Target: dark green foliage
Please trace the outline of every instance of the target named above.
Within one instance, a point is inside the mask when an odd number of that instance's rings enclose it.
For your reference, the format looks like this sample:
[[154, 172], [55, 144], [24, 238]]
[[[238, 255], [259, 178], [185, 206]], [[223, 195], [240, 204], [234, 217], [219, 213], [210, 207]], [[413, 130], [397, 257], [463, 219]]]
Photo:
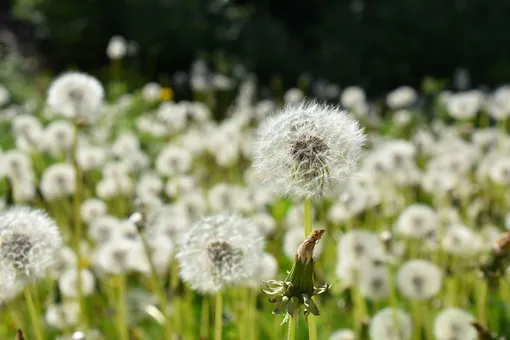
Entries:
[[417, 88], [425, 75], [441, 78], [449, 78], [455, 68], [462, 66], [469, 69], [474, 83], [494, 85], [510, 79], [510, 38], [508, 34], [510, 7], [510, 0], [492, 1], [468, 0], [445, 1], [441, 0], [393, 0], [385, 1], [363, 0], [228, 1], [214, 0], [15, 0], [16, 13], [35, 22], [34, 39], [46, 65], [58, 71], [72, 65], [87, 71], [97, 71], [106, 67], [105, 48], [110, 37], [115, 34], [120, 34], [140, 44], [140, 52], [136, 59], [127, 60], [128, 79], [139, 82], [143, 79], [168, 79], [177, 70], [186, 70], [195, 57], [205, 57], [215, 68], [240, 62], [259, 75], [264, 84], [276, 75], [281, 76], [287, 86], [294, 85], [297, 78], [302, 72], [310, 72], [314, 76], [344, 85], [360, 84], [370, 92], [378, 93], [406, 83]]

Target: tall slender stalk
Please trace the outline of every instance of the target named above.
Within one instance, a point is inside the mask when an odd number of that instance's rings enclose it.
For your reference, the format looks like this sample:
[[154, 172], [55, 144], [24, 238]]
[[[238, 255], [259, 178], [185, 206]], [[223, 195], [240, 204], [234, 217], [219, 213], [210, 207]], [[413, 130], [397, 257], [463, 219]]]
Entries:
[[81, 200], [81, 174], [77, 156], [78, 151], [80, 123], [79, 121], [75, 121], [74, 126], [74, 132], [72, 148], [72, 162], [74, 170], [75, 180], [75, 192], [73, 198], [74, 237], [74, 250], [77, 256], [77, 289], [80, 308], [80, 320], [83, 322], [84, 326], [88, 326], [88, 320], [82, 286], [81, 270], [80, 270], [82, 261], [80, 245], [82, 235], [81, 216], [80, 212]]
[[222, 338], [222, 320], [223, 306], [222, 295], [221, 291], [216, 292], [215, 307], [215, 334], [214, 339], [217, 340], [221, 340]]
[[[304, 200], [304, 235], [306, 239], [312, 231], [312, 201], [309, 197]], [[308, 315], [308, 320], [309, 340], [317, 340], [317, 329], [315, 317], [312, 315]]]
[[170, 340], [172, 336], [170, 324], [170, 319], [168, 311], [167, 300], [167, 296], [153, 261], [150, 247], [144, 234], [139, 231], [139, 235], [150, 267], [151, 282], [155, 291], [160, 307], [162, 313], [165, 319], [165, 339]]
[[200, 330], [200, 338], [207, 339], [209, 335], [209, 297], [205, 295], [202, 301], [201, 317]]
[[32, 323], [34, 334], [35, 339], [40, 340], [44, 340], [44, 334], [41, 326], [40, 317], [39, 319], [40, 313], [37, 311], [32, 294], [31, 287], [27, 286], [24, 290], [24, 294], [27, 305]]
[[127, 320], [127, 313], [125, 296], [126, 294], [126, 278], [124, 274], [120, 274], [117, 278], [116, 282], [118, 286], [117, 303], [118, 304], [117, 309], [117, 323], [119, 335], [119, 338], [123, 340], [128, 340], [129, 338]]
[[288, 325], [288, 329], [287, 340], [294, 340], [295, 338], [295, 336], [297, 321], [298, 316], [297, 313], [295, 317], [289, 317]]

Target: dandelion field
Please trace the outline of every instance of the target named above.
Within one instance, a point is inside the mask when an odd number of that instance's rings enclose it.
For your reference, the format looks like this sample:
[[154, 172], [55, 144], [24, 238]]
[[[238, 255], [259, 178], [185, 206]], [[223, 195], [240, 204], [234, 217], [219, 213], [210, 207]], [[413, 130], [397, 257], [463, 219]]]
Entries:
[[289, 89], [273, 88], [273, 95], [263, 98], [255, 79], [212, 73], [200, 62], [190, 71], [193, 101], [174, 101], [172, 89], [152, 82], [137, 90], [116, 92], [108, 82], [74, 71], [17, 91], [0, 83], [0, 154], [2, 209], [0, 216], [0, 339], [14, 339], [19, 328], [27, 339], [313, 339], [349, 340], [424, 339], [457, 340], [510, 338], [510, 285], [509, 276], [510, 226], [510, 87], [501, 87], [489, 92], [478, 91], [422, 93], [404, 85], [381, 98], [369, 99], [361, 88], [351, 86], [314, 99], [304, 85]]

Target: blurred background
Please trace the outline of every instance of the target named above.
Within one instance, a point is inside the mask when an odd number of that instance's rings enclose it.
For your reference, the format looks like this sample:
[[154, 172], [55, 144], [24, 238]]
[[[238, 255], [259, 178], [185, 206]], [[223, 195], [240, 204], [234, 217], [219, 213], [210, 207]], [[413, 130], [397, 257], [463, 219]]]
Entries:
[[286, 88], [297, 85], [298, 81], [306, 81], [313, 87], [333, 83], [342, 88], [349, 85], [360, 85], [373, 97], [405, 84], [420, 89], [426, 76], [437, 79], [442, 87], [495, 86], [510, 79], [510, 37], [509, 33], [510, 1], [458, 0], [344, 0], [256, 0], [67, 0], [1, 0], [0, 5], [0, 25], [3, 55], [6, 49], [15, 50], [26, 56], [32, 57], [30, 66], [57, 73], [71, 67], [106, 78], [110, 61], [105, 51], [111, 38], [118, 35], [125, 39], [129, 48], [123, 63], [123, 79], [134, 87], [153, 80], [169, 86], [184, 82], [193, 62], [198, 59], [205, 61], [210, 70], [233, 76], [248, 72], [256, 74], [261, 85], [279, 81]]

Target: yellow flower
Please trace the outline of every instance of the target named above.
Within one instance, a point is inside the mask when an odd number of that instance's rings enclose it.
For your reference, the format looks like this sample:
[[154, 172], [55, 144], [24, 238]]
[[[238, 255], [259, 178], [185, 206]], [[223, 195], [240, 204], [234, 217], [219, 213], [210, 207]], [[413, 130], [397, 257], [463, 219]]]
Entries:
[[173, 94], [174, 94], [172, 89], [167, 87], [165, 87], [161, 89], [160, 94], [160, 99], [163, 101], [167, 101], [173, 99]]

